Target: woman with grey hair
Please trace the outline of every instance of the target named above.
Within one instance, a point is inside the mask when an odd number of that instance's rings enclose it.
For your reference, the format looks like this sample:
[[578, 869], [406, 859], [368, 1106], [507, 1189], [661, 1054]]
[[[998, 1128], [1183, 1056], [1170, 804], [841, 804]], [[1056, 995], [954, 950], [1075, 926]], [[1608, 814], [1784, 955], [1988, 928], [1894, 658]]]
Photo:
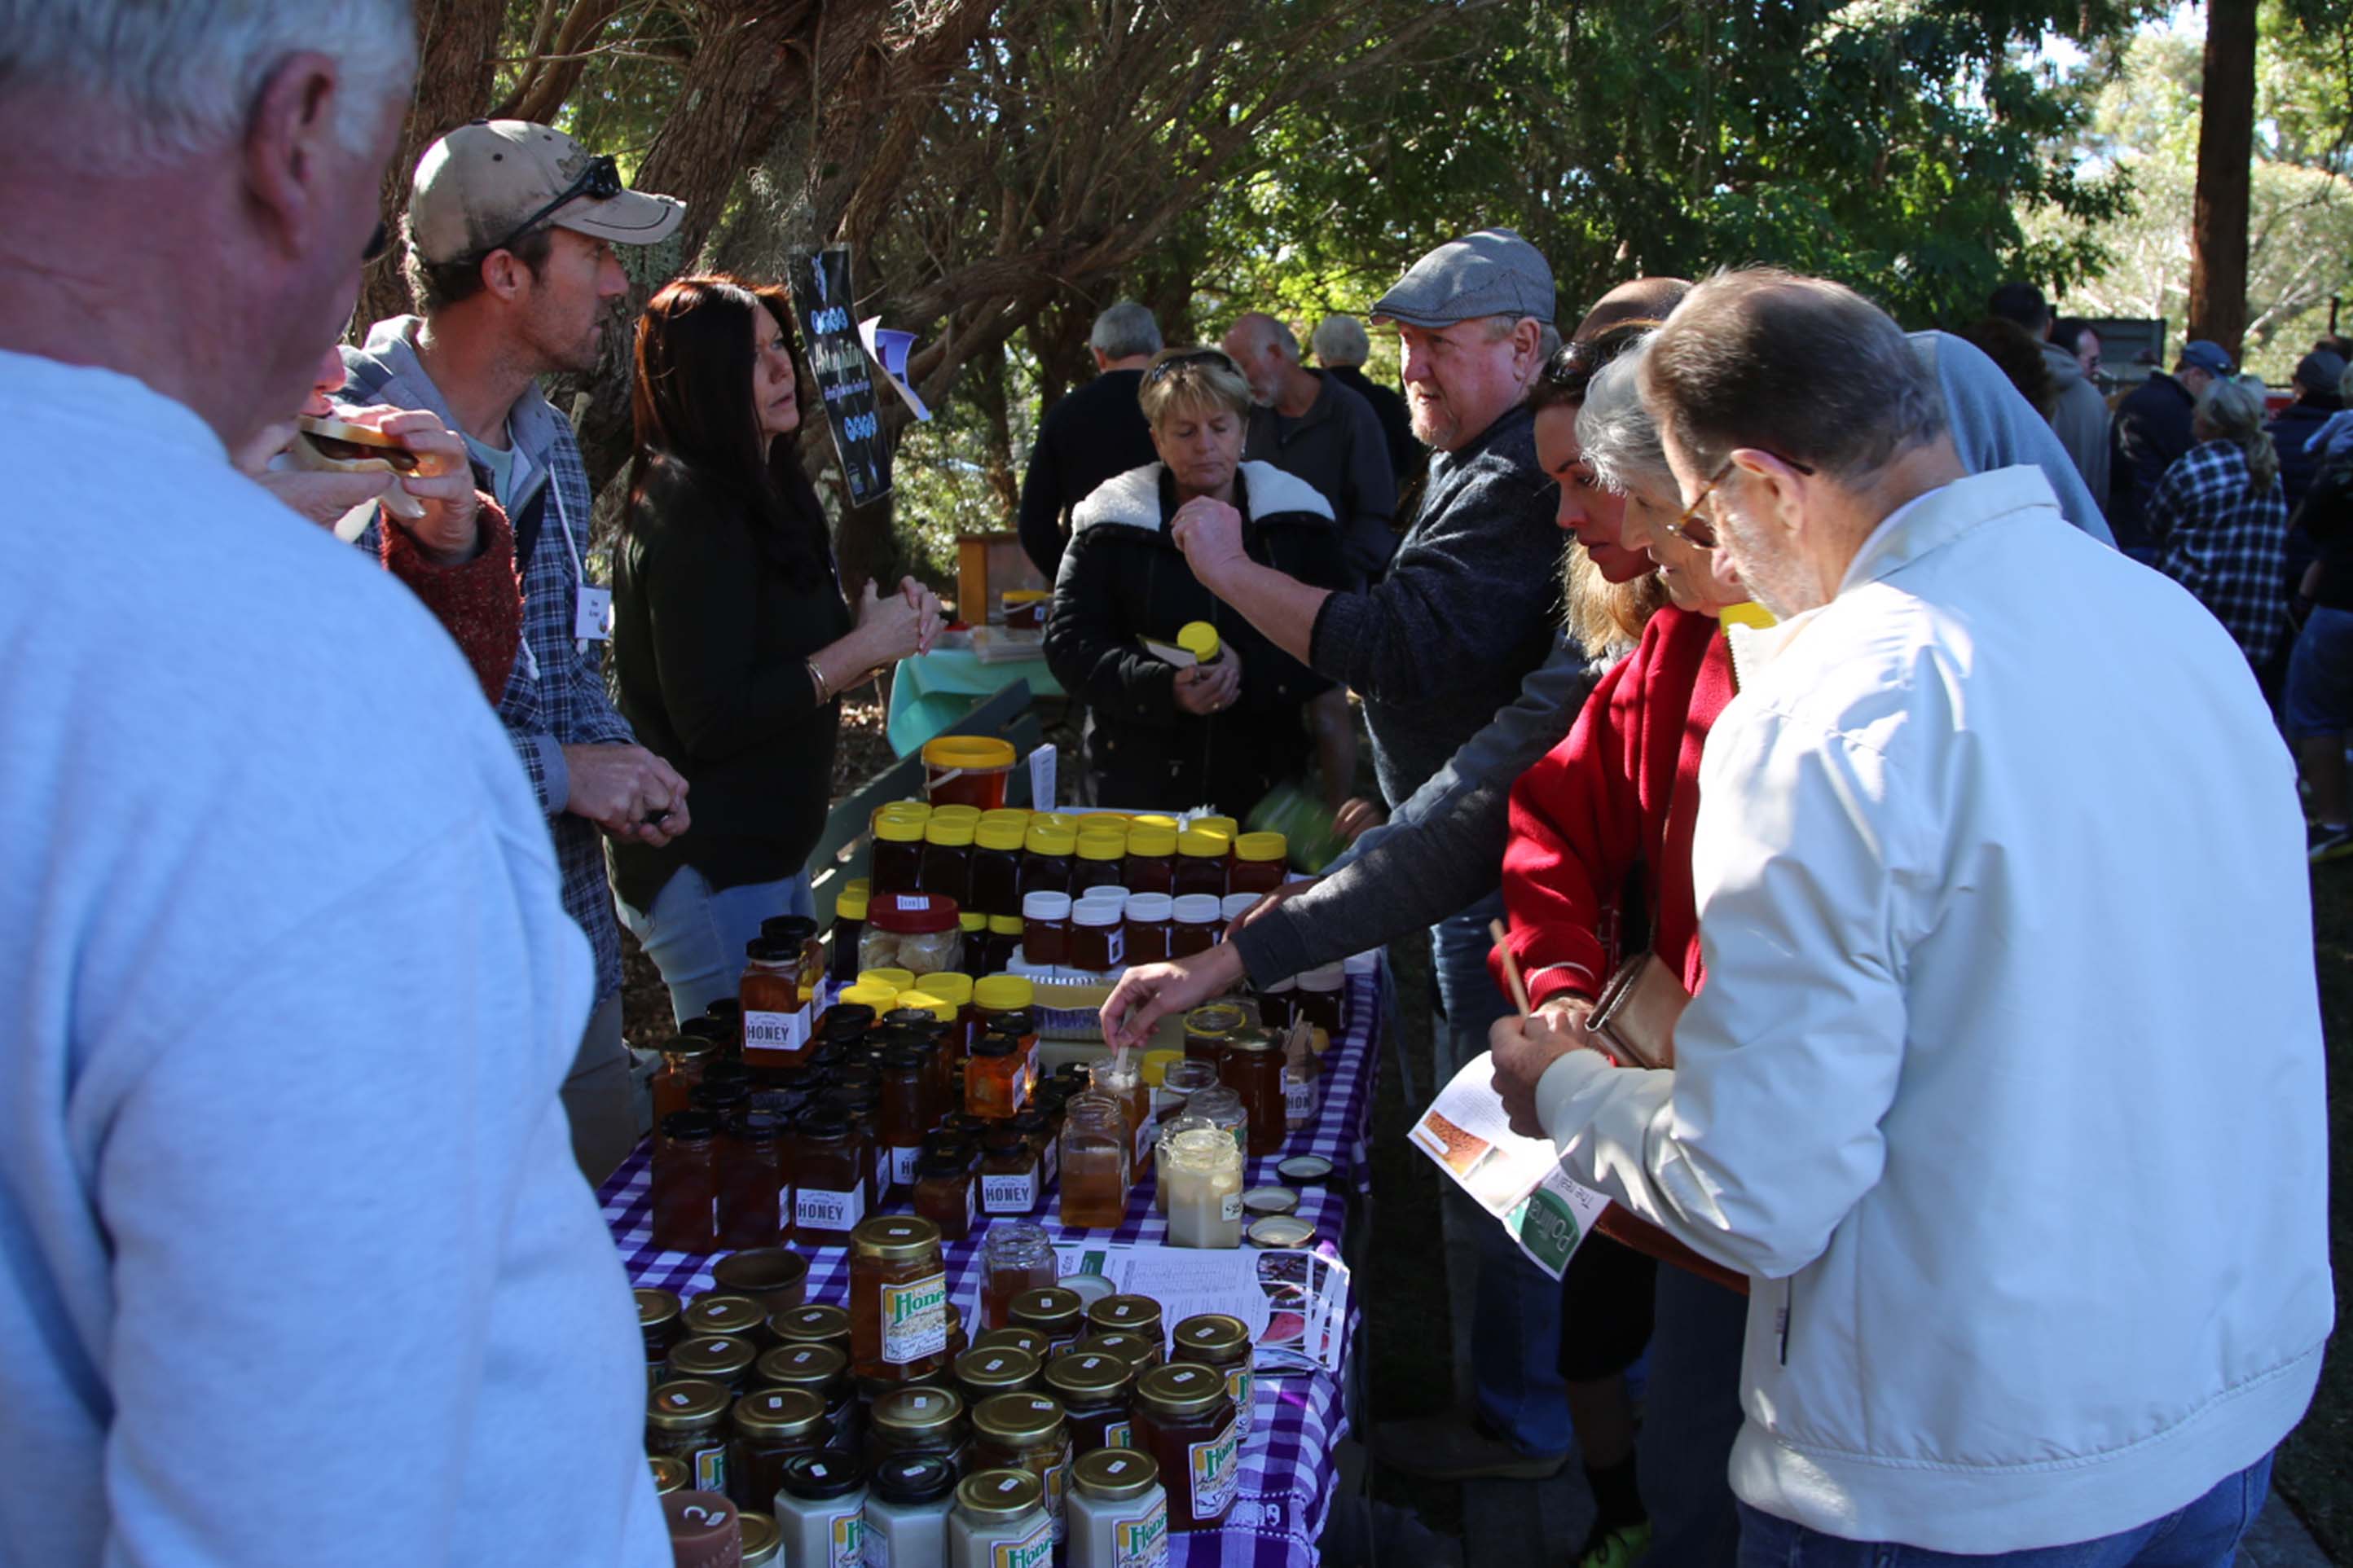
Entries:
[[[1309, 748], [1300, 708], [1330, 685], [1271, 643], [1201, 585], [1169, 533], [1180, 507], [1226, 507], [1240, 514], [1244, 547], [1251, 558], [1314, 586], [1343, 586], [1347, 573], [1331, 506], [1314, 488], [1267, 463], [1240, 460], [1251, 395], [1240, 368], [1219, 349], [1164, 350], [1145, 371], [1138, 395], [1160, 459], [1105, 481], [1075, 509], [1046, 631], [1044, 652], [1058, 680], [1093, 711], [1089, 753], [1098, 802], [1124, 806], [1180, 808], [1206, 803], [1240, 820], [1273, 784], [1303, 773]], [[1148, 646], [1176, 648], [1183, 629], [1203, 622], [1217, 635], [1215, 659], [1180, 669]]]
[[2187, 589], [2229, 630], [2255, 671], [2267, 698], [2275, 699], [2292, 630], [2288, 614], [2285, 547], [2287, 510], [2274, 444], [2264, 429], [2260, 395], [2236, 381], [2218, 380], [2200, 394], [2192, 415], [2193, 447], [2168, 468], [2151, 499], [2147, 515], [2159, 569]]
[[[1649, 951], [1688, 993], [1704, 984], [1690, 858], [1701, 755], [1708, 731], [1736, 688], [1718, 616], [1747, 597], [1716, 551], [1706, 522], [1683, 508], [1656, 427], [1636, 393], [1647, 337], [1594, 374], [1577, 421], [1577, 439], [1599, 480], [1626, 496], [1622, 543], [1651, 554], [1672, 603], [1651, 617], [1634, 651], [1603, 676], [1565, 742], [1525, 772], [1513, 790], [1504, 876], [1507, 942], [1543, 1026], [1578, 1027], [1617, 966]], [[1730, 1561], [1738, 1528], [1726, 1477], [1730, 1447], [1741, 1424], [1737, 1382], [1746, 1311], [1745, 1285], [1654, 1229], [1617, 1215], [1605, 1234], [1675, 1266], [1656, 1270], [1655, 1300], [1576, 1300], [1563, 1312], [1563, 1375], [1590, 1377], [1594, 1337], [1648, 1336], [1652, 1345], [1647, 1413], [1634, 1455], [1650, 1523], [1621, 1541], [1627, 1561], [1647, 1545], [1665, 1561]], [[1611, 1547], [1599, 1525], [1589, 1552]]]

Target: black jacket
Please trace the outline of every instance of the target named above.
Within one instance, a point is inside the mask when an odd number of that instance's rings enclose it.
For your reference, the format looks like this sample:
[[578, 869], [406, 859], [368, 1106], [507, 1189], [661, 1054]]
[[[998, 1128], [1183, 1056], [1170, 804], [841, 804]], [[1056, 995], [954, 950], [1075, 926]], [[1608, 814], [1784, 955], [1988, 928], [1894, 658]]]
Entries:
[[2318, 457], [2305, 498], [2290, 517], [2291, 534], [2304, 536], [2319, 563], [2310, 602], [2332, 609], [2353, 610], [2353, 452], [2327, 461]]
[[[1091, 757], [1101, 803], [1136, 809], [1182, 809], [1205, 803], [1240, 819], [1273, 784], [1302, 773], [1310, 748], [1299, 709], [1331, 684], [1283, 653], [1199, 584], [1166, 530], [1176, 507], [1174, 482], [1155, 462], [1104, 483], [1076, 510], [1072, 540], [1063, 556], [1045, 638], [1046, 658], [1058, 681], [1093, 710]], [[1235, 503], [1245, 518], [1244, 543], [1251, 558], [1311, 585], [1338, 587], [1347, 579], [1342, 544], [1328, 503], [1308, 484], [1265, 463], [1246, 462], [1238, 473]], [[1172, 644], [1185, 623], [1208, 621], [1242, 662], [1243, 684], [1235, 707], [1209, 717], [1187, 714], [1174, 701], [1175, 668], [1145, 650], [1139, 637]]]
[[1140, 406], [1141, 370], [1112, 370], [1068, 394], [1043, 414], [1019, 497], [1018, 530], [1021, 546], [1050, 584], [1055, 579], [1066, 541], [1064, 518], [1104, 482], [1156, 459], [1150, 429]]
[[2343, 405], [2337, 395], [2301, 392], [2296, 401], [2284, 407], [2265, 426], [2275, 446], [2284, 496], [2292, 510], [2304, 498], [2316, 478], [2320, 454], [2306, 451], [2306, 441]]
[[643, 744], [667, 760], [690, 784], [690, 831], [663, 847], [607, 842], [615, 889], [632, 908], [645, 912], [681, 865], [691, 865], [716, 888], [784, 879], [801, 870], [823, 832], [829, 799], [839, 703], [817, 701], [806, 658], [849, 632], [855, 620], [838, 583], [818, 499], [804, 483], [787, 497], [788, 528], [808, 531], [816, 565], [795, 558], [776, 526], [756, 521], [744, 505], [712, 492], [681, 466], [657, 465], [615, 555], [614, 622], [608, 672], [616, 704]]
[[2179, 382], [2161, 372], [2154, 372], [2118, 403], [2113, 422], [2108, 520], [2118, 547], [2151, 560], [2156, 542], [2150, 538], [2145, 511], [2167, 469], [2190, 448], [2194, 398]]

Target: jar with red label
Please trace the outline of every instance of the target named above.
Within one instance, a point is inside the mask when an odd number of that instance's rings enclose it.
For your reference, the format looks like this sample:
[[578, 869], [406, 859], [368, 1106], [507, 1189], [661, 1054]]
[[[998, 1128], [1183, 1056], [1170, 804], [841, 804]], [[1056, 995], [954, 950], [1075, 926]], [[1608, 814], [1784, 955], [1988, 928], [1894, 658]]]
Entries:
[[1132, 891], [1122, 912], [1125, 963], [1132, 965], [1166, 962], [1173, 953], [1173, 900], [1166, 894]]
[[1175, 846], [1176, 858], [1171, 892], [1183, 896], [1204, 895], [1222, 898], [1229, 889], [1229, 842], [1222, 837], [1194, 827], [1177, 835]]
[[1208, 951], [1217, 943], [1222, 925], [1220, 900], [1205, 893], [1177, 896], [1173, 901], [1170, 950], [1172, 958], [1182, 959]]

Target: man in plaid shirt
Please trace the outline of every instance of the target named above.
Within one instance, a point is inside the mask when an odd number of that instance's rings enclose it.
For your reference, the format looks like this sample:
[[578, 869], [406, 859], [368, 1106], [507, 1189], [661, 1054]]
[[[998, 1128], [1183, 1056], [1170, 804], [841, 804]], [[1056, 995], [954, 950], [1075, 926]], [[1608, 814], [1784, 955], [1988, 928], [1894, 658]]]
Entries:
[[597, 999], [564, 1092], [577, 1161], [591, 1182], [601, 1181], [628, 1153], [638, 1135], [621, 1026], [619, 942], [600, 833], [663, 844], [687, 828], [686, 782], [642, 746], [609, 701], [600, 669], [609, 597], [586, 578], [592, 497], [572, 427], [536, 388], [541, 374], [593, 371], [625, 280], [612, 246], [655, 243], [676, 230], [684, 208], [673, 199], [622, 189], [609, 159], [593, 158], [567, 135], [527, 121], [476, 121], [435, 142], [420, 158], [405, 221], [406, 275], [426, 314], [375, 323], [362, 350], [347, 350], [343, 402], [430, 409], [465, 437], [478, 479], [512, 518], [524, 604], [522, 640], [498, 710], [550, 823], [563, 879], [563, 904], [590, 940], [597, 965]]
[[2147, 516], [2160, 570], [2189, 590], [2231, 632], [2270, 693], [2291, 634], [2284, 554], [2286, 511], [2275, 453], [2261, 426], [2261, 405], [2252, 391], [2234, 382], [2217, 382], [2200, 396], [2193, 420], [2194, 445], [2167, 470], [2148, 505]]

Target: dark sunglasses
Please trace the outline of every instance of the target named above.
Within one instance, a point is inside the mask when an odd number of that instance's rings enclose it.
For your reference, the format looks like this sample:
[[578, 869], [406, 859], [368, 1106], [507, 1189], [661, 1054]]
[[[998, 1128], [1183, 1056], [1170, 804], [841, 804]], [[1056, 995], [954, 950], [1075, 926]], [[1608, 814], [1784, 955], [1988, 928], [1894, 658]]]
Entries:
[[501, 239], [473, 253], [476, 259], [512, 247], [550, 216], [572, 201], [584, 196], [597, 201], [612, 200], [627, 189], [618, 173], [616, 160], [608, 154], [592, 157], [580, 175], [567, 187], [517, 225]]
[[[1713, 493], [1730, 475], [1736, 464], [1728, 457], [1710, 478], [1698, 494], [1675, 520], [1663, 525], [1663, 531], [1672, 536], [1696, 548], [1713, 551], [1720, 541], [1713, 524], [1700, 517], [1700, 510]], [[1817, 471], [1812, 466], [1782, 457], [1779, 460], [1799, 474], [1811, 476]]]
[[1229, 355], [1218, 349], [1203, 348], [1172, 355], [1152, 365], [1146, 372], [1142, 384], [1149, 385], [1181, 366], [1198, 363], [1220, 363], [1239, 374], [1240, 371]]
[[1572, 341], [1555, 353], [1543, 367], [1542, 377], [1546, 384], [1556, 388], [1573, 389], [1578, 396], [1602, 366], [1603, 361], [1593, 344], [1586, 341]]

